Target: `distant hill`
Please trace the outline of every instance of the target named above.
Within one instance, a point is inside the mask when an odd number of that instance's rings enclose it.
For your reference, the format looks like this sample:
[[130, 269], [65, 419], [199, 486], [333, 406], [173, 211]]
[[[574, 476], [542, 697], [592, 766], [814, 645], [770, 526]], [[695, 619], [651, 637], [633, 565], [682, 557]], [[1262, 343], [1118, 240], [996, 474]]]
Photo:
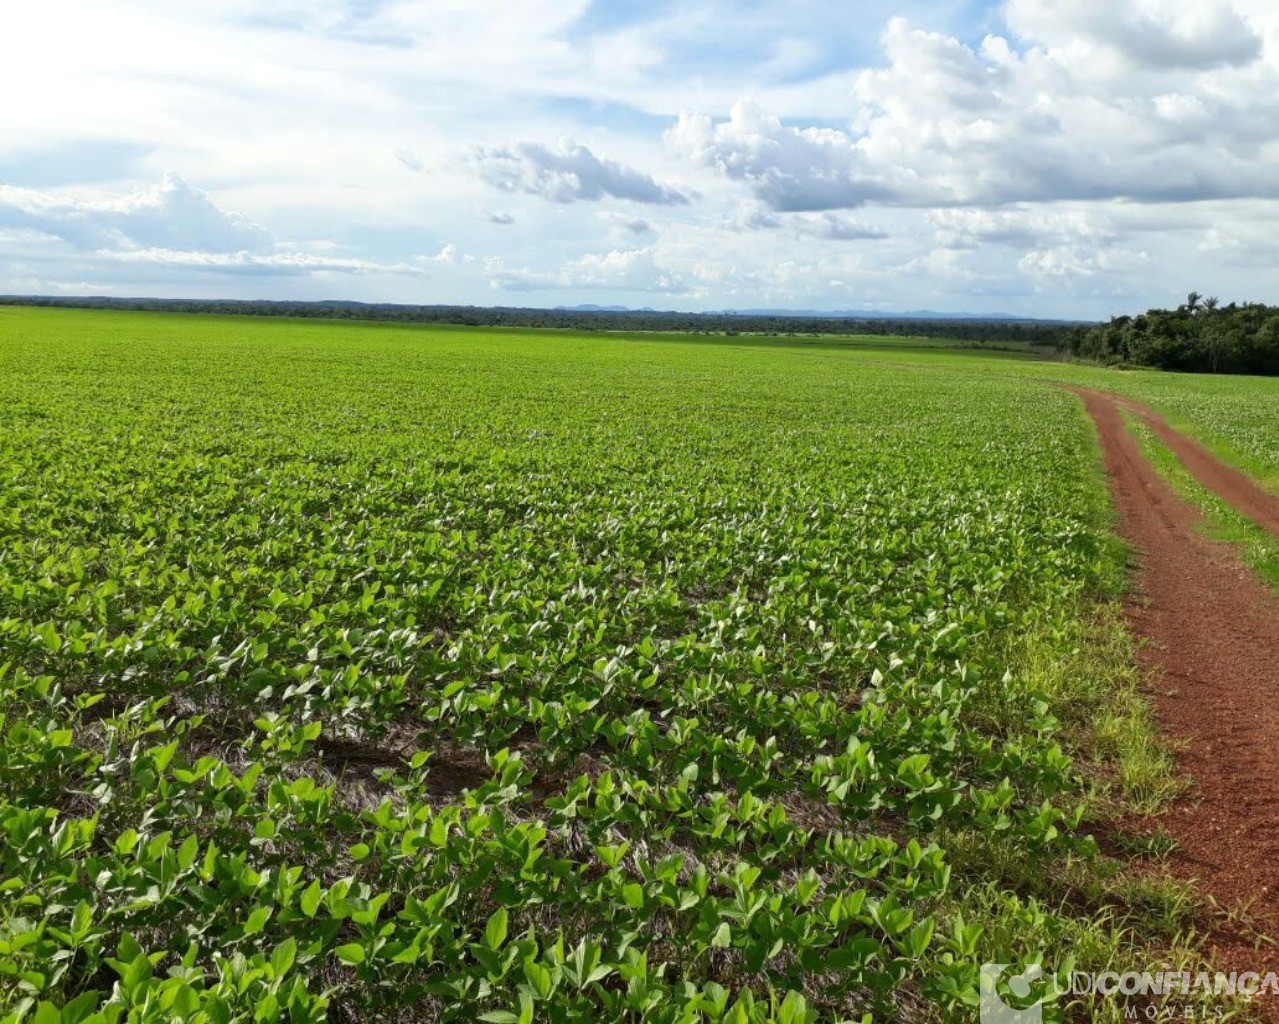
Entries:
[[[670, 315], [689, 315], [705, 317], [753, 317], [852, 320], [949, 321], [994, 322], [1077, 325], [1091, 322], [1026, 317], [1002, 312], [980, 313], [915, 310], [897, 312], [877, 310], [853, 309], [827, 310], [800, 308], [761, 307], [763, 308], [729, 308], [693, 314], [681, 314], [674, 311], [664, 311]], [[651, 307], [636, 308], [619, 305], [578, 304], [574, 306], [555, 306], [556, 311], [590, 313], [659, 313]]]
[[891, 320], [952, 321], [1043, 323], [1065, 323], [1069, 321], [1029, 318], [1001, 312], [979, 314], [962, 312], [941, 312], [926, 310], [895, 312], [871, 310], [843, 310], [827, 311], [800, 309], [753, 308], [739, 310], [735, 309], [723, 310], [724, 315], [745, 316], [820, 317], [859, 320], [872, 319]]

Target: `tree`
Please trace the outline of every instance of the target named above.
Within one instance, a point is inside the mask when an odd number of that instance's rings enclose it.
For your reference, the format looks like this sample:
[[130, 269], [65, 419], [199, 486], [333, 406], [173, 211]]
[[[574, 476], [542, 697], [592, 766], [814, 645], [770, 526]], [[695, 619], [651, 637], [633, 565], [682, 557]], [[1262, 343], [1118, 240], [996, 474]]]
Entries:
[[1179, 371], [1279, 375], [1279, 309], [1253, 303], [1221, 305], [1216, 296], [1204, 299], [1200, 292], [1190, 292], [1186, 303], [1173, 310], [1151, 310], [1138, 317], [1114, 317], [1108, 324], [1088, 330], [1072, 349], [1082, 357], [1112, 364], [1144, 365]]

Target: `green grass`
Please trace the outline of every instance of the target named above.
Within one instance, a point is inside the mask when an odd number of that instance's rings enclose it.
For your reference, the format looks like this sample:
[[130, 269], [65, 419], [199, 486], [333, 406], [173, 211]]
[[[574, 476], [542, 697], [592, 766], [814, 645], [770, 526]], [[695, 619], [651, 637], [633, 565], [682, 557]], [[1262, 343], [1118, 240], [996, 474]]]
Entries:
[[0, 888], [0, 1010], [20, 1019], [322, 1019], [766, 1021], [970, 1016], [985, 959], [1131, 966], [1200, 956], [1186, 930], [1195, 897], [1146, 866], [1102, 858], [1089, 834], [1121, 813], [1159, 808], [1177, 786], [1137, 690], [1115, 600], [1123, 579], [1091, 427], [1075, 398], [1038, 377], [1080, 378], [1077, 368], [906, 344], [790, 344], [158, 315], [0, 309]]

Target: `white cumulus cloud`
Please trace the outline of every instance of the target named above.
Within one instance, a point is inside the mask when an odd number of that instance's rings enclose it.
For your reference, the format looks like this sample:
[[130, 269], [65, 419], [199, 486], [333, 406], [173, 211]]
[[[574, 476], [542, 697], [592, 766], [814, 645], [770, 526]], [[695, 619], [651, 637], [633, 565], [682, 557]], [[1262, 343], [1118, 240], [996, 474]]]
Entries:
[[1051, 46], [1074, 50], [1095, 47], [1122, 58], [1132, 66], [1156, 70], [1195, 70], [1252, 63], [1262, 55], [1263, 39], [1234, 4], [1217, 0], [1129, 0], [1119, 3], [1102, 0], [1009, 0], [1004, 13], [1014, 32]]
[[580, 200], [594, 201], [609, 197], [647, 204], [680, 205], [689, 203], [689, 196], [674, 187], [659, 182], [649, 175], [613, 160], [599, 157], [586, 146], [564, 138], [554, 150], [539, 142], [527, 141], [499, 147], [473, 147], [466, 159], [467, 165], [489, 184], [505, 191], [533, 194], [558, 203], [569, 203]]
[[233, 212], [221, 210], [205, 193], [170, 173], [158, 183], [123, 195], [81, 200], [65, 194], [0, 185], [0, 227], [25, 228], [65, 240], [78, 247], [95, 249], [160, 248], [208, 252], [265, 252], [273, 246], [271, 236], [264, 228]]
[[1274, 146], [1274, 125], [1279, 122], [1279, 67], [1258, 61], [1259, 39], [1228, 3], [1158, 3], [1159, 10], [1100, 3], [1012, 0], [1008, 14], [1021, 39], [990, 37], [976, 50], [947, 34], [920, 30], [899, 17], [890, 22], [882, 38], [887, 65], [859, 73], [852, 86], [859, 110], [845, 129], [789, 126], [748, 99], [736, 102], [725, 121], [685, 110], [667, 133], [668, 148], [679, 157], [750, 186], [756, 197], [776, 212], [831, 210], [875, 203], [908, 207], [1115, 199], [1157, 202], [1279, 197], [1279, 147]]
[[507, 268], [498, 260], [491, 261], [488, 268], [490, 280], [493, 287], [511, 291], [566, 290], [606, 290], [666, 293], [680, 293], [688, 291], [687, 284], [678, 272], [660, 263], [654, 249], [650, 248], [620, 249], [598, 254], [588, 254], [565, 262], [551, 272]]
[[758, 198], [777, 211], [805, 211], [859, 206], [873, 200], [889, 198], [887, 191], [868, 175], [857, 141], [844, 131], [820, 128], [791, 128], [765, 113], [756, 102], [744, 99], [734, 105], [727, 120], [716, 124], [709, 115], [684, 111], [666, 135], [667, 147], [675, 154], [701, 166], [715, 168], [731, 179], [748, 182]]

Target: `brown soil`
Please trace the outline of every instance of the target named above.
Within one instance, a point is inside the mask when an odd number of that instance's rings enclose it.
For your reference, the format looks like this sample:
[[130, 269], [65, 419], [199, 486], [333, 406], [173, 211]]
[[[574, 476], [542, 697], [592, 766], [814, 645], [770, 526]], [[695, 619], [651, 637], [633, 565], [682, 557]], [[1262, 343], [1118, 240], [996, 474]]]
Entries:
[[1176, 876], [1196, 879], [1200, 890], [1232, 915], [1216, 914], [1204, 922], [1217, 965], [1223, 970], [1279, 971], [1279, 945], [1258, 940], [1258, 935], [1279, 935], [1279, 597], [1244, 565], [1234, 547], [1211, 540], [1202, 532], [1200, 512], [1178, 496], [1142, 455], [1137, 441], [1125, 427], [1121, 407], [1139, 414], [1204, 485], [1279, 535], [1279, 500], [1170, 427], [1153, 411], [1117, 396], [1075, 389], [1097, 425], [1122, 537], [1133, 547], [1137, 565], [1133, 593], [1126, 608], [1131, 628], [1144, 642], [1139, 656], [1161, 727], [1173, 744], [1180, 768], [1194, 781], [1193, 791], [1162, 818], [1161, 824], [1179, 843], [1169, 862]]

